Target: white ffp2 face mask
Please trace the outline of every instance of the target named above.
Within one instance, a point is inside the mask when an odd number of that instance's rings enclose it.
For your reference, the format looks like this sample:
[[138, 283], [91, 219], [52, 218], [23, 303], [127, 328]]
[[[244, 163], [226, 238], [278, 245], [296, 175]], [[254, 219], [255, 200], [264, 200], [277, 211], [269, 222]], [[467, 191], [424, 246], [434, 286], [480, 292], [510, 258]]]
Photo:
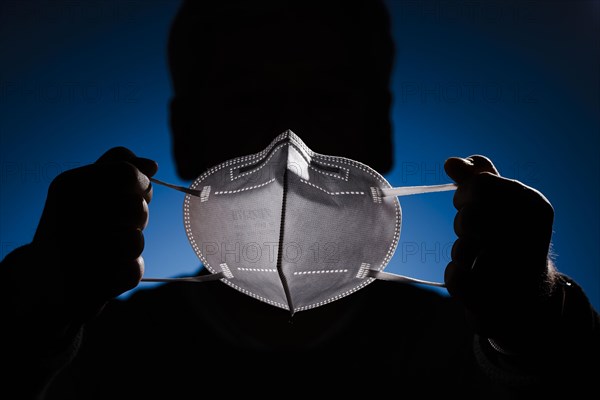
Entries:
[[218, 279], [230, 286], [263, 302], [294, 312], [315, 308], [354, 293], [377, 279], [399, 280], [440, 286], [444, 284], [418, 280], [383, 272], [394, 254], [400, 237], [402, 212], [397, 196], [455, 189], [455, 184], [394, 188], [377, 172], [364, 164], [347, 158], [318, 154], [309, 149], [298, 136], [289, 130], [276, 137], [268, 147], [259, 153], [229, 160], [210, 169], [197, 178], [189, 188], [176, 187], [157, 180], [153, 181], [185, 192], [184, 209], [184, 224], [189, 241], [202, 263], [213, 274], [199, 277], [164, 279], [146, 278], [142, 281], [184, 281], [195, 282]]

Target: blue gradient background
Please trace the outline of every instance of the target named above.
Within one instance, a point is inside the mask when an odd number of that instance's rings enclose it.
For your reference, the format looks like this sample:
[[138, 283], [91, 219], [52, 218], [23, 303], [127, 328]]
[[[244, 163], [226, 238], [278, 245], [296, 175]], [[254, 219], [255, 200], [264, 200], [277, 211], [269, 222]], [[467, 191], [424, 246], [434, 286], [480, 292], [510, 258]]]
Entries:
[[[556, 208], [553, 248], [558, 268], [582, 284], [594, 306], [600, 310], [600, 163], [598, 155], [600, 137], [599, 74], [599, 1], [400, 1], [388, 0], [397, 50], [393, 79], [393, 118], [396, 164], [387, 177], [393, 186], [448, 183], [442, 163], [449, 156], [488, 155], [503, 174], [541, 190]], [[161, 166], [157, 178], [176, 184], [189, 185], [176, 176], [171, 154], [166, 105], [171, 91], [166, 61], [166, 42], [169, 26], [180, 2], [176, 1], [2, 1], [0, 8], [0, 181], [0, 234], [1, 256], [32, 239], [50, 181], [61, 171], [92, 162], [112, 146], [127, 146], [139, 155], [155, 159]], [[387, 270], [429, 280], [442, 280], [454, 238], [452, 192], [400, 198], [405, 217], [400, 244]], [[182, 193], [156, 186], [146, 238], [146, 276], [169, 277], [194, 273], [200, 264], [188, 243], [182, 224]]]

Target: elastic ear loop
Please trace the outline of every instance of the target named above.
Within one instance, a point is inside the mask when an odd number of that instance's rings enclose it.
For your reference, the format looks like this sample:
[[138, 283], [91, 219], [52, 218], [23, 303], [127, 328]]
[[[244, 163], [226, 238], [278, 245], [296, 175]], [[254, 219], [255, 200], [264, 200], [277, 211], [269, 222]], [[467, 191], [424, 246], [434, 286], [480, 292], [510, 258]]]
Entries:
[[[213, 274], [189, 277], [175, 278], [142, 278], [140, 282], [188, 282], [199, 283], [213, 281], [228, 277], [224, 272], [219, 272]], [[201, 192], [197, 190], [191, 189], [184, 187], [170, 184], [159, 180], [154, 178], [150, 178], [150, 182], [157, 184], [194, 196], [199, 197], [201, 196]]]
[[[377, 195], [381, 197], [398, 196], [396, 197], [418, 194], [438, 192], [456, 190], [457, 185], [453, 183], [448, 184], [420, 186], [413, 186], [390, 188], [371, 188], [377, 190]], [[445, 288], [445, 284], [441, 283], [417, 279], [406, 276], [370, 269], [365, 269], [363, 278], [369, 277], [377, 279], [398, 282], [407, 282]], [[197, 283], [218, 280], [226, 277], [225, 272], [220, 272], [213, 274], [193, 277], [173, 278], [142, 278], [141, 282], [192, 282]], [[154, 178], [150, 178], [151, 182], [197, 197], [202, 196], [200, 191], [167, 183]]]
[[[448, 184], [421, 186], [412, 186], [392, 188], [372, 188], [376, 192], [372, 193], [380, 197], [397, 196], [404, 196], [418, 194], [456, 190], [457, 185], [453, 183]], [[413, 283], [445, 288], [447, 286], [443, 283], [435, 282], [417, 279], [402, 275], [371, 269], [364, 269], [364, 278], [369, 277], [381, 280]]]

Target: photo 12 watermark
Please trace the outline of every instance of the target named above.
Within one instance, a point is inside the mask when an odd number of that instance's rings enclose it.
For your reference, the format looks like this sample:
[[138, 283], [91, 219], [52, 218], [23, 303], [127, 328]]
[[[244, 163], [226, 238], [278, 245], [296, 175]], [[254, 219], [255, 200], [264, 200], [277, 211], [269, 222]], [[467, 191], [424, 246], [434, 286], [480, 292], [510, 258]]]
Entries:
[[3, 161], [0, 161], [0, 183], [4, 184], [12, 184], [49, 183], [62, 173], [68, 170], [83, 166], [83, 162], [71, 161], [41, 161], [37, 162], [13, 161]]

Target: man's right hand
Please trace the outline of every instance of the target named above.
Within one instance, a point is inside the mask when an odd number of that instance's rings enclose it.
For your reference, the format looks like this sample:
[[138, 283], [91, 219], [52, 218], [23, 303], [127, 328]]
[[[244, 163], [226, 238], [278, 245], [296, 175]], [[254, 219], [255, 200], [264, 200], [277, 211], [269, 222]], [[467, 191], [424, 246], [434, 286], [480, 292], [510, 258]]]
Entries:
[[8, 297], [16, 325], [33, 332], [42, 339], [51, 341], [64, 339], [68, 332], [76, 332], [84, 322], [99, 312], [107, 301], [136, 286], [143, 275], [144, 263], [141, 254], [144, 247], [143, 230], [148, 222], [148, 205], [152, 196], [152, 188], [149, 178], [155, 174], [158, 167], [154, 161], [138, 157], [127, 148], [117, 147], [108, 151], [92, 164], [64, 172], [55, 178], [50, 186], [44, 210], [32, 243], [26, 246], [24, 262], [16, 261], [7, 265], [8, 271], [1, 272], [9, 293], [3, 293], [4, 298]]

